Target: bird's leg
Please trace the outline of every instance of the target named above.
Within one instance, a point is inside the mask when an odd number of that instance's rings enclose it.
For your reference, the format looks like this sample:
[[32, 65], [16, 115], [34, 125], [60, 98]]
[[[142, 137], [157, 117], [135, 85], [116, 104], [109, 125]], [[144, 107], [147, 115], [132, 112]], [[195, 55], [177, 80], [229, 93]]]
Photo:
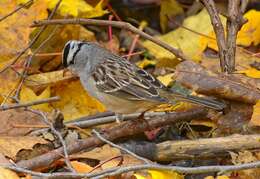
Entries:
[[148, 126], [148, 130], [151, 130], [150, 126], [148, 122], [145, 118], [145, 113], [151, 109], [149, 109], [144, 111], [134, 120], [137, 122], [143, 122]]
[[123, 115], [121, 114], [116, 113], [115, 116], [116, 117], [116, 121], [117, 123], [121, 123], [123, 120]]

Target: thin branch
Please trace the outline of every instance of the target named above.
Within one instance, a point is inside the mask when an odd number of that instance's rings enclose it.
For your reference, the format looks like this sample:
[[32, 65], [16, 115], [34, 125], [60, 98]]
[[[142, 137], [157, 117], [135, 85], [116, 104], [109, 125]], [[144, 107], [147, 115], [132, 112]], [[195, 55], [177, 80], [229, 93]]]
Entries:
[[54, 97], [52, 97], [44, 99], [36, 100], [31, 102], [25, 103], [16, 104], [4, 105], [0, 106], [0, 111], [8, 110], [13, 109], [19, 108], [32, 106], [41, 104], [53, 102], [61, 100], [60, 99], [60, 97], [56, 96]]
[[91, 173], [80, 173], [64, 172], [48, 173], [44, 173], [36, 172], [17, 166], [12, 166], [0, 165], [2, 167], [10, 169], [18, 172], [27, 173], [36, 176], [52, 178], [62, 177], [67, 178], [89, 177], [96, 178], [105, 178], [105, 177], [118, 175], [126, 172], [142, 170], [149, 169], [163, 170], [174, 171], [179, 173], [190, 174], [198, 174], [202, 173], [219, 172], [219, 174], [223, 174], [223, 173], [242, 170], [258, 168], [260, 167], [260, 161], [256, 161], [258, 162], [253, 162], [244, 164], [234, 165], [226, 165], [222, 166], [220, 165], [210, 166], [190, 167], [168, 166], [156, 164], [147, 164], [131, 166], [110, 168], [99, 172]]
[[57, 25], [52, 31], [48, 37], [39, 45], [37, 49], [35, 49], [33, 53], [29, 58], [25, 64], [25, 66], [24, 70], [21, 75], [21, 78], [20, 83], [19, 83], [15, 93], [14, 98], [18, 100], [17, 101], [20, 101], [17, 99], [19, 99], [20, 92], [22, 88], [22, 86], [24, 82], [25, 81], [27, 76], [28, 70], [29, 69], [33, 58], [37, 52], [39, 52], [42, 47], [52, 38], [55, 33], [57, 29]]
[[116, 148], [118, 148], [118, 149], [127, 153], [139, 160], [140, 160], [146, 163], [147, 164], [152, 162], [147, 159], [137, 155], [129, 150], [121, 146], [117, 145], [110, 141], [106, 139], [98, 132], [94, 129], [91, 131], [102, 141]]
[[58, 138], [62, 146], [64, 157], [65, 162], [67, 166], [73, 173], [76, 172], [72, 166], [70, 162], [69, 157], [67, 150], [67, 147], [65, 141], [64, 141], [62, 136], [60, 132], [55, 129], [54, 125], [50, 122], [49, 121], [46, 115], [41, 111], [29, 109], [30, 112], [31, 110], [31, 112], [41, 116], [41, 117], [43, 121], [44, 122], [49, 126], [51, 130]]
[[79, 18], [81, 19], [64, 19], [66, 20], [61, 19], [49, 20], [35, 21], [33, 25], [30, 27], [37, 27], [45, 25], [55, 25], [60, 24], [58, 25], [75, 24], [89, 25], [104, 26], [110, 26], [114, 27], [128, 30], [132, 32], [140, 35], [140, 36], [153, 42], [164, 48], [172, 53], [177, 57], [183, 60], [189, 60], [189, 58], [184, 55], [180, 50], [175, 48], [160, 40], [140, 30], [129, 23], [125, 22], [113, 21], [103, 20], [89, 19], [85, 19]]
[[222, 71], [225, 72], [228, 70], [227, 61], [226, 63], [225, 58], [226, 48], [227, 50], [226, 44], [224, 28], [218, 13], [217, 9], [213, 0], [202, 0], [210, 16], [212, 25], [213, 25], [213, 28], [216, 34], [217, 39], [216, 37], [218, 48], [219, 48], [220, 64]]
[[242, 25], [246, 22], [244, 18], [240, 8], [239, 8], [241, 0], [229, 0], [228, 7], [228, 16], [226, 24], [227, 28], [227, 35], [226, 39], [227, 47], [227, 55], [226, 59], [228, 60], [228, 64], [229, 68], [228, 72], [232, 72], [235, 71], [235, 62], [236, 48], [236, 44], [237, 34]]
[[0, 18], [0, 22], [9, 17], [10, 16], [11, 16], [16, 13], [21, 9], [29, 6], [33, 3], [33, 0], [29, 0], [29, 1], [23, 4], [19, 5], [19, 7], [18, 7], [11, 12]]

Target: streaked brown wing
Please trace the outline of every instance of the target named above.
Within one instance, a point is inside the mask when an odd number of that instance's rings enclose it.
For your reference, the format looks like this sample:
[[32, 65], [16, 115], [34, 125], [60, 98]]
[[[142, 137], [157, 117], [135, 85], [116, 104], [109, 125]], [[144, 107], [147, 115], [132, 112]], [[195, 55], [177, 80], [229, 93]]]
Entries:
[[97, 88], [102, 92], [117, 96], [131, 100], [147, 100], [157, 102], [167, 102], [168, 100], [164, 98], [159, 95], [158, 89], [164, 86], [155, 78], [145, 71], [132, 64], [126, 60], [118, 56], [114, 55], [115, 56], [110, 56], [103, 62], [97, 66], [93, 74], [93, 77], [96, 82]]

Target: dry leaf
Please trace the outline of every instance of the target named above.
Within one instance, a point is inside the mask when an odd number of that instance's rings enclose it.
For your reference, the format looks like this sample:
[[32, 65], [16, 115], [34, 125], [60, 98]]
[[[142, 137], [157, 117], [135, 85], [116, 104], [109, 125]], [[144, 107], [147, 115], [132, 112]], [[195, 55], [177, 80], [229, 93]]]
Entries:
[[46, 124], [41, 120], [39, 115], [32, 113], [28, 111], [24, 111], [23, 109], [12, 109], [14, 110], [1, 111], [0, 114], [0, 118], [1, 124], [0, 133], [1, 135], [12, 136], [22, 136], [27, 134], [36, 128], [34, 127], [36, 126], [41, 126]]
[[76, 172], [81, 173], [87, 173], [91, 171], [92, 169], [93, 171], [93, 167], [90, 166], [84, 163], [76, 161], [71, 161], [73, 162], [70, 162], [72, 166], [76, 171]]
[[[159, 37], [158, 38], [163, 41], [170, 45], [183, 51], [185, 55], [196, 61], [200, 61], [201, 55], [204, 50], [207, 46], [208, 45], [204, 42], [205, 43], [199, 43], [201, 36], [185, 29], [181, 27], [177, 29]], [[194, 16], [189, 17], [184, 20], [183, 25], [184, 26], [199, 33], [208, 34], [212, 31], [213, 31], [209, 16], [206, 10], [205, 9], [201, 11], [201, 12]], [[160, 60], [163, 59], [175, 59], [175, 56], [173, 54], [159, 46], [150, 41], [146, 41], [142, 44], [149, 50], [150, 53]], [[224, 18], [220, 18], [223, 20], [224, 22]]]
[[74, 158], [85, 158], [94, 159], [102, 161], [121, 155], [121, 154], [120, 150], [112, 147], [107, 144], [101, 147], [98, 147], [90, 151], [79, 154], [75, 154], [71, 156]]
[[[77, 17], [92, 18], [102, 16], [108, 12], [109, 11], [103, 10], [103, 6], [104, 2], [103, 0], [99, 1], [99, 3], [94, 7], [88, 4], [86, 1], [82, 0], [63, 0], [58, 11], [62, 16], [73, 15], [71, 16]], [[49, 9], [53, 9], [54, 8], [58, 1], [59, 0], [47, 0]]]
[[254, 106], [253, 113], [250, 123], [251, 125], [256, 126], [260, 126], [260, 99]]
[[0, 136], [0, 153], [4, 154], [4, 155], [9, 157], [15, 160], [16, 155], [20, 150], [25, 149], [32, 149], [35, 144], [47, 144], [48, 142], [40, 137], [25, 136], [19, 137], [14, 137]]
[[0, 179], [20, 179], [20, 178], [14, 171], [0, 167]]

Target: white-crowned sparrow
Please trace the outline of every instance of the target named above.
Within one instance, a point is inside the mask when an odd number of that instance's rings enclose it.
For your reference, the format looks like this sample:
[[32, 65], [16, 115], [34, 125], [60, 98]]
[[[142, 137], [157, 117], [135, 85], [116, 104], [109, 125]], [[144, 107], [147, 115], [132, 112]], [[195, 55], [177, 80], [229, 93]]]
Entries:
[[189, 95], [185, 95], [171, 91], [150, 74], [144, 70], [131, 63], [125, 59], [119, 56], [114, 54], [93, 42], [86, 42], [73, 40], [66, 43], [63, 52], [63, 63], [64, 67], [68, 67], [71, 71], [79, 76], [82, 84], [89, 94], [97, 99], [104, 104], [107, 109], [119, 114], [125, 114], [137, 112], [144, 112], [160, 104], [169, 103], [174, 104], [180, 100], [202, 105], [217, 110], [222, 110], [225, 108], [225, 104], [217, 101]]

